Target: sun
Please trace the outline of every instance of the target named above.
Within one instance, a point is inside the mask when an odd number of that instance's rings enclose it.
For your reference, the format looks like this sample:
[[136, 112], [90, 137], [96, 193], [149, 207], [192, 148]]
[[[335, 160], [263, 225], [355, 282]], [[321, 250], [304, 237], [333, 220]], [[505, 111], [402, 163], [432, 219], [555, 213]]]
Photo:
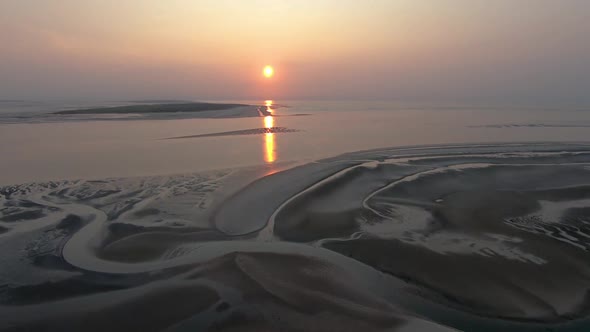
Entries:
[[268, 65], [263, 68], [263, 75], [267, 78], [271, 78], [274, 74], [274, 68], [272, 66]]

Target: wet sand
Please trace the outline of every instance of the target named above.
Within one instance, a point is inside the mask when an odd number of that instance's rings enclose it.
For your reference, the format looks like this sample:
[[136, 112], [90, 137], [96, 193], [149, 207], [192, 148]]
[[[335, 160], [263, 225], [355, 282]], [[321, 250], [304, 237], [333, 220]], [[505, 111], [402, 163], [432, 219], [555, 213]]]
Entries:
[[589, 328], [590, 254], [590, 145], [559, 143], [400, 147], [350, 153], [294, 167], [269, 175], [264, 168], [245, 168], [178, 175], [30, 183], [0, 187], [0, 330], [95, 331], [439, 331], [582, 331]]

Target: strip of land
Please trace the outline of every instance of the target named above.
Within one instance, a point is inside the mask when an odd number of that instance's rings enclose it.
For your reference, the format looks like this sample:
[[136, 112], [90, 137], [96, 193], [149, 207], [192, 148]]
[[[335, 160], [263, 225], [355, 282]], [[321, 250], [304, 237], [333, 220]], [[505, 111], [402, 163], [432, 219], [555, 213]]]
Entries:
[[205, 134], [201, 134], [185, 136], [174, 137], [166, 138], [164, 139], [178, 139], [195, 138], [212, 137], [223, 136], [246, 135], [254, 135], [274, 133], [283, 133], [298, 132], [299, 130], [282, 127], [272, 127], [270, 128], [259, 128], [242, 130], [222, 132]]
[[216, 103], [196, 102], [191, 102], [189, 103], [175, 103], [140, 105], [134, 105], [111, 107], [92, 108], [86, 109], [65, 110], [56, 112], [54, 114], [68, 115], [97, 114], [140, 114], [163, 113], [175, 113], [198, 112], [206, 111], [227, 110], [242, 107], [251, 106], [244, 104]]

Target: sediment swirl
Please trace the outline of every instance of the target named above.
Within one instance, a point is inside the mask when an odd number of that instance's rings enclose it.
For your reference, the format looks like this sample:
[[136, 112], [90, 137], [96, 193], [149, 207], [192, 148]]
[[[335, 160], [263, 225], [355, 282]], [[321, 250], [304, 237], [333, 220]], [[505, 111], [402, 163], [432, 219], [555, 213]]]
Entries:
[[331, 331], [444, 331], [456, 329], [471, 331], [501, 330], [532, 331], [549, 328], [557, 331], [588, 327], [590, 216], [590, 146], [582, 144], [546, 144], [523, 144], [403, 147], [351, 153], [296, 167], [266, 176], [263, 169], [251, 168], [185, 175], [23, 184], [0, 188], [0, 330], [175, 331], [195, 330], [228, 331], [240, 330]]

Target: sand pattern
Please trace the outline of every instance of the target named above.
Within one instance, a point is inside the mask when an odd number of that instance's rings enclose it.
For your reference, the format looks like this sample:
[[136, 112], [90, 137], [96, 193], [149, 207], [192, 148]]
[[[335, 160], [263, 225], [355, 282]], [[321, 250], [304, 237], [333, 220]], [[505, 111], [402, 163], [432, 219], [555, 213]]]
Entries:
[[405, 147], [358, 152], [314, 162], [262, 177], [264, 170], [254, 168], [165, 176], [35, 183], [0, 187], [0, 331], [42, 330], [79, 331], [453, 331], [571, 331], [588, 329], [590, 275], [590, 146], [579, 144], [490, 144], [486, 145]]

